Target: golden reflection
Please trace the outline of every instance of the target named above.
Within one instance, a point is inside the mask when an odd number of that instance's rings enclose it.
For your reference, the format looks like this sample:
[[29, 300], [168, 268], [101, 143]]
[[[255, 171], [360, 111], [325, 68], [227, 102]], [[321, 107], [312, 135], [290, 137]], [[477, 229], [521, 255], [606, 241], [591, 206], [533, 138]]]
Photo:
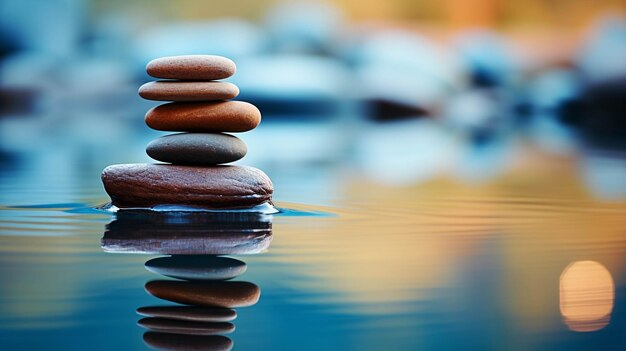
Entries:
[[[573, 158], [540, 154], [531, 150], [511, 163], [502, 175], [484, 183], [467, 184], [445, 177], [407, 187], [392, 187], [354, 176], [347, 176], [338, 196], [340, 200], [336, 208], [315, 208], [337, 215], [331, 217], [294, 219], [277, 216], [274, 222], [274, 239], [269, 260], [281, 262], [297, 276], [307, 278], [289, 280], [287, 284], [303, 291], [323, 292], [332, 291], [336, 293], [312, 295], [313, 302], [331, 304], [351, 313], [384, 314], [398, 313], [420, 308], [413, 301], [427, 301], [437, 297], [441, 289], [467, 290], [465, 267], [480, 265], [475, 260], [489, 253], [502, 260], [496, 269], [504, 274], [498, 277], [498, 293], [507, 298], [503, 308], [524, 330], [538, 331], [552, 330], [561, 316], [554, 307], [559, 305], [558, 279], [564, 268], [577, 256], [601, 262], [617, 277], [623, 277], [626, 247], [623, 231], [626, 221], [626, 202], [607, 202], [594, 197], [574, 169], [575, 163]], [[457, 300], [450, 303], [451, 309], [465, 302]], [[297, 204], [280, 204], [281, 207], [298, 208]]]
[[600, 263], [593, 261], [576, 261], [567, 266], [560, 278], [560, 310], [564, 321], [571, 330], [581, 332], [587, 332], [599, 330], [608, 325], [613, 307], [615, 286], [610, 272]]

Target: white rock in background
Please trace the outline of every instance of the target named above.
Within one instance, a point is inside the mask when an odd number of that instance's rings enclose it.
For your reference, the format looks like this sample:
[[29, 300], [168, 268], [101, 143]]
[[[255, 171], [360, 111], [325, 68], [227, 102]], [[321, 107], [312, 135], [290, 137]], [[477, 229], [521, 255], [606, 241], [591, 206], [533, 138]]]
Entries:
[[311, 53], [316, 54], [333, 52], [339, 44], [345, 20], [343, 14], [336, 6], [322, 2], [282, 2], [270, 9], [265, 17], [264, 23], [270, 38], [270, 47], [273, 52], [294, 53]]
[[0, 23], [2, 23], [2, 35], [10, 35], [20, 48], [26, 50], [57, 57], [69, 56], [78, 50], [81, 38], [84, 33], [84, 22], [86, 15], [86, 9], [85, 2], [80, 0], [22, 0], [20, 1], [3, 1], [0, 6]]
[[205, 54], [209, 53], [215, 55], [225, 56], [234, 60], [259, 53], [266, 47], [266, 35], [263, 29], [249, 22], [238, 19], [222, 19], [213, 21], [191, 22], [176, 22], [164, 24], [147, 30], [136, 38], [136, 61], [143, 68], [148, 61], [158, 57], [180, 55]]
[[365, 38], [362, 43], [354, 47], [348, 55], [355, 65], [357, 76], [357, 84], [363, 97], [369, 99], [379, 98], [404, 104], [410, 104], [425, 107], [442, 105], [449, 93], [462, 89], [466, 84], [466, 74], [462, 71], [459, 61], [447, 50], [427, 39], [413, 33], [402, 31], [382, 31]]
[[457, 94], [451, 97], [443, 109], [441, 117], [445, 125], [463, 134], [468, 134], [479, 131], [492, 132], [496, 132], [503, 129], [506, 124], [505, 117], [501, 107], [501, 102], [498, 97], [490, 94], [490, 91], [486, 90], [473, 89]]
[[288, 98], [292, 97], [316, 99], [320, 97], [330, 99], [342, 99], [351, 93], [352, 75], [338, 60], [308, 55], [265, 55], [263, 56], [251, 57], [237, 61], [237, 74], [229, 80], [240, 87], [241, 94], [272, 96], [279, 98]]
[[378, 125], [374, 128], [363, 129], [361, 134], [354, 147], [354, 152], [357, 168], [369, 178], [381, 183], [396, 186], [403, 186], [425, 182], [449, 171], [457, 161], [462, 146], [459, 140], [431, 120], [421, 119]]
[[620, 76], [626, 76], [626, 18], [622, 17], [608, 17], [599, 21], [590, 31], [589, 38], [581, 50], [578, 58], [577, 63], [585, 78], [591, 83], [596, 83], [614, 78]]
[[505, 38], [500, 36], [498, 33], [486, 30], [475, 30], [461, 33], [454, 41], [454, 49], [459, 56], [462, 64], [464, 68], [471, 76], [473, 84], [481, 86], [508, 86], [516, 83], [519, 79], [520, 74], [518, 64]]
[[623, 154], [617, 153], [614, 154], [591, 151], [587, 151], [581, 159], [580, 168], [582, 177], [589, 188], [598, 198], [611, 200], [620, 201], [626, 198], [626, 160]]
[[526, 88], [529, 101], [537, 112], [554, 112], [563, 103], [578, 96], [581, 89], [581, 83], [578, 74], [572, 70], [564, 69], [555, 69], [541, 73], [529, 81]]

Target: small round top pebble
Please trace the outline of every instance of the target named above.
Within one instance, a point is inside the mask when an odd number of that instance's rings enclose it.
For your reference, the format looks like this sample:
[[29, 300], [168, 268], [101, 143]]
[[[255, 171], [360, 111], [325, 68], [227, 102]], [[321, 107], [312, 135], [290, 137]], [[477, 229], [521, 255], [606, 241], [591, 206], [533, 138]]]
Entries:
[[156, 78], [189, 80], [217, 80], [227, 78], [236, 73], [236, 64], [231, 60], [222, 56], [206, 55], [184, 55], [182, 56], [171, 56], [154, 59], [147, 64], [146, 70], [149, 75]]

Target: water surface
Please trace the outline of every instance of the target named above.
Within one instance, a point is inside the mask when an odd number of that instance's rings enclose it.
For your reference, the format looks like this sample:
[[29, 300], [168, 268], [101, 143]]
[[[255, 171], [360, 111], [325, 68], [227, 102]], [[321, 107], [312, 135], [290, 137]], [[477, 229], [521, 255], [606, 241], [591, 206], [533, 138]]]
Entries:
[[[625, 176], [622, 158], [593, 163], [582, 153], [556, 154], [525, 146], [499, 146], [506, 158], [486, 151], [466, 162], [481, 162], [487, 175], [476, 177], [446, 168], [423, 161], [420, 175], [410, 159], [393, 167], [372, 155], [366, 165], [357, 159], [306, 163], [257, 161], [276, 183], [276, 204], [283, 212], [239, 225], [184, 219], [165, 221], [148, 217], [139, 220], [92, 209], [108, 201], [97, 176], [106, 163], [124, 162], [121, 151], [58, 146], [58, 154], [31, 150], [10, 151], [4, 158], [0, 179], [0, 341], [1, 349], [50, 350], [150, 349], [143, 340], [145, 330], [137, 325], [136, 308], [167, 303], [144, 291], [145, 282], [165, 278], [144, 269], [144, 262], [196, 240], [203, 253], [228, 253], [247, 264], [247, 272], [234, 280], [251, 282], [261, 288], [260, 300], [254, 306], [237, 309], [236, 330], [226, 336], [234, 342], [234, 350], [382, 350], [483, 350], [626, 349], [626, 203], [622, 195]], [[405, 172], [400, 182], [396, 176], [390, 172]], [[403, 177], [414, 172], [411, 183]]]

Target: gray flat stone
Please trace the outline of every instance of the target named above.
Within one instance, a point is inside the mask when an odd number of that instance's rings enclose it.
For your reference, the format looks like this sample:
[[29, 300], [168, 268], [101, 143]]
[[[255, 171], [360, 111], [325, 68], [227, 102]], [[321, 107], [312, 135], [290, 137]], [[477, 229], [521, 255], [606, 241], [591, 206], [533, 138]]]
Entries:
[[231, 135], [219, 133], [179, 133], [164, 136], [154, 140], [147, 145], [146, 152], [149, 156], [156, 160], [169, 163], [185, 165], [214, 165], [228, 163], [236, 161], [244, 157], [247, 152], [247, 148], [245, 143], [237, 137]]

